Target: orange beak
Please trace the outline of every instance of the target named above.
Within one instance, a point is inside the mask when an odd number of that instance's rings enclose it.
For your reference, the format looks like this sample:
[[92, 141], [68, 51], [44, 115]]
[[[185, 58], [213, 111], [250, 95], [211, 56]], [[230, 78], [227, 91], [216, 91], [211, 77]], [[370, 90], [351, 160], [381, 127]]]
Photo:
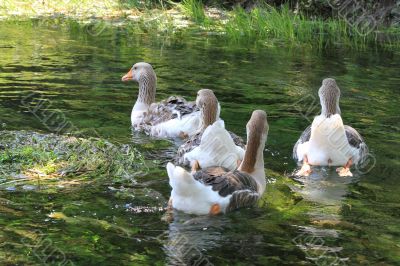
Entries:
[[128, 81], [133, 79], [133, 75], [132, 70], [131, 68], [130, 71], [126, 74], [123, 76], [121, 80], [124, 81]]

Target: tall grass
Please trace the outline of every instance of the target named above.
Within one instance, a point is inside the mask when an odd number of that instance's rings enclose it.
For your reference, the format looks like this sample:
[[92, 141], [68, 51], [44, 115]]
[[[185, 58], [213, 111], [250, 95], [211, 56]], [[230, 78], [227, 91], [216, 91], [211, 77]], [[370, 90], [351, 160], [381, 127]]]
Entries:
[[296, 14], [289, 9], [288, 5], [277, 8], [268, 5], [264, 5], [253, 9], [249, 12], [239, 7], [234, 8], [230, 14], [230, 17], [226, 24], [221, 27], [225, 32], [228, 39], [240, 42], [253, 42], [258, 40], [277, 39], [292, 43], [307, 43], [313, 46], [321, 47], [337, 43], [359, 47], [363, 47], [371, 43], [375, 43], [376, 39], [375, 34], [366, 35], [355, 27], [350, 26], [346, 21], [339, 19], [330, 19], [326, 20], [318, 19], [310, 19], [300, 14]]
[[183, 0], [179, 5], [184, 14], [197, 24], [201, 25], [202, 26], [209, 26], [211, 21], [206, 14], [204, 5], [201, 0]]
[[118, 0], [119, 5], [121, 9], [131, 9], [148, 10], [162, 7], [160, 8], [164, 9], [164, 5], [163, 0]]
[[[201, 0], [183, 0], [179, 3], [161, 0], [70, 0], [66, 2], [62, 0], [31, 2], [27, 0], [9, 1], [7, 5], [0, 5], [0, 15], [11, 16], [15, 14], [24, 14], [30, 17], [36, 15], [51, 15], [56, 11], [72, 18], [89, 17], [108, 17], [117, 14], [124, 16], [133, 10], [137, 10], [142, 22], [140, 28], [144, 31], [160, 31], [174, 33], [189, 24], [176, 12], [169, 13], [165, 8], [176, 7], [180, 11], [200, 28], [209, 31], [224, 33], [225, 38], [234, 42], [251, 42], [275, 40], [282, 42], [311, 45], [322, 48], [326, 46], [339, 44], [357, 48], [364, 48], [371, 44], [400, 47], [400, 28], [383, 29], [376, 33], [365, 34], [360, 30], [341, 19], [330, 18], [332, 19], [310, 18], [294, 12], [286, 5], [275, 7], [264, 4], [247, 11], [240, 7], [236, 7], [230, 11], [224, 11], [222, 18], [209, 16], [208, 11]], [[129, 10], [128, 13], [120, 12]]]
[[229, 19], [223, 28], [226, 30], [226, 34], [228, 38], [238, 41], [244, 41], [242, 40], [253, 41], [259, 39], [264, 39], [273, 37], [276, 38], [280, 38], [289, 41], [294, 41], [300, 36], [304, 37], [312, 35], [312, 29], [306, 26], [305, 20], [300, 16], [292, 13], [287, 6], [283, 6], [280, 10], [267, 5], [253, 9], [249, 12], [247, 12], [242, 8], [238, 7], [234, 8], [230, 15]]

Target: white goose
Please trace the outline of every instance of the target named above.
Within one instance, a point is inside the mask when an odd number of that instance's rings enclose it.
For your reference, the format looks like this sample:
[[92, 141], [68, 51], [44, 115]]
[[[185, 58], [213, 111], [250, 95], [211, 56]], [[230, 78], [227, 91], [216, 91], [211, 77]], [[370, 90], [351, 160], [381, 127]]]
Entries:
[[340, 94], [340, 90], [334, 79], [328, 78], [323, 80], [322, 85], [319, 91], [320, 102], [322, 107], [321, 115], [315, 117], [313, 123], [304, 131], [295, 145], [293, 151], [293, 158], [299, 161], [303, 161], [303, 165], [296, 175], [307, 176], [311, 173], [311, 169], [310, 165], [329, 166], [344, 166], [336, 170], [340, 176], [352, 176], [350, 169], [353, 164], [360, 164], [364, 162], [368, 154], [368, 147], [359, 133], [352, 127], [344, 125], [340, 113], [339, 102]]
[[213, 166], [221, 166], [231, 170], [233, 170], [237, 168], [239, 162], [243, 159], [244, 153], [244, 147], [243, 140], [233, 133], [226, 130], [224, 126], [224, 121], [219, 118], [219, 111], [220, 109], [218, 101], [212, 90], [206, 89], [201, 89], [197, 95], [196, 104], [200, 109], [201, 124], [200, 131], [188, 139], [185, 143], [180, 146], [177, 153], [176, 160], [177, 164], [182, 166], [189, 164], [192, 166], [193, 171], [203, 168]]
[[155, 104], [156, 85], [157, 81], [156, 75], [151, 65], [145, 62], [141, 62], [133, 65], [129, 72], [122, 77], [122, 81], [136, 81], [139, 85], [139, 90], [138, 97], [131, 113], [131, 122], [134, 130], [143, 131], [150, 135], [160, 137], [184, 137], [193, 135], [198, 130], [200, 123], [200, 113], [193, 102], [187, 102], [183, 97], [172, 96], [165, 100]]
[[263, 153], [268, 132], [268, 126], [266, 112], [259, 110], [255, 110], [252, 114], [251, 118], [247, 124], [247, 147], [244, 158], [238, 169], [233, 171], [229, 171], [225, 168], [221, 167], [211, 167], [203, 169], [192, 174], [182, 168], [171, 163], [167, 163], [167, 171], [172, 189], [169, 206], [187, 213], [200, 215], [225, 213], [241, 207], [247, 207], [255, 205], [265, 190], [266, 186]]

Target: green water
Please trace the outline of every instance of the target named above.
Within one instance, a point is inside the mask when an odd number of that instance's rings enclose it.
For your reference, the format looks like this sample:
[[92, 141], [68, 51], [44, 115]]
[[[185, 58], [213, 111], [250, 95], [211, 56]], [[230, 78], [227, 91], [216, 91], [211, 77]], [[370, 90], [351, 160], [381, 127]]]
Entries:
[[[228, 43], [216, 36], [205, 36], [194, 33], [167, 37], [163, 35], [138, 33], [121, 27], [110, 28], [95, 37], [76, 23], [57, 24], [36, 22], [0, 22], [0, 130], [34, 131], [46, 134], [59, 130], [57, 126], [30, 111], [32, 107], [26, 100], [36, 96], [46, 99], [45, 111], [56, 113], [86, 136], [99, 136], [117, 145], [128, 145], [142, 150], [148, 165], [145, 171], [125, 179], [107, 175], [94, 177], [71, 186], [54, 184], [51, 189], [19, 180], [17, 175], [1, 175], [0, 183], [0, 265], [204, 265], [208, 262], [217, 265], [400, 265], [400, 186], [398, 182], [400, 137], [399, 115], [400, 51], [384, 51], [372, 48], [361, 52], [347, 50], [339, 46], [317, 51], [303, 46], [293, 47], [264, 44], [242, 46]], [[269, 184], [258, 208], [241, 210], [225, 216], [197, 217], [175, 212], [171, 223], [161, 221], [170, 190], [165, 165], [177, 148], [173, 143], [161, 142], [130, 131], [130, 113], [137, 91], [135, 83], [121, 83], [120, 78], [137, 61], [147, 61], [153, 65], [158, 76], [157, 100], [177, 93], [193, 101], [199, 87], [213, 89], [221, 104], [223, 118], [228, 129], [245, 137], [245, 125], [253, 108], [267, 111], [270, 128], [265, 154], [265, 162]], [[339, 178], [333, 169], [317, 169], [308, 179], [294, 179], [290, 176], [297, 166], [291, 158], [292, 148], [300, 134], [318, 112], [317, 91], [324, 77], [335, 77], [342, 91], [341, 108], [344, 121], [358, 130], [365, 138], [374, 160], [351, 178]], [[48, 217], [53, 212], [65, 214], [68, 218], [58, 219]], [[6, 140], [1, 139], [0, 151], [7, 146]], [[68, 127], [60, 132], [68, 133]]]

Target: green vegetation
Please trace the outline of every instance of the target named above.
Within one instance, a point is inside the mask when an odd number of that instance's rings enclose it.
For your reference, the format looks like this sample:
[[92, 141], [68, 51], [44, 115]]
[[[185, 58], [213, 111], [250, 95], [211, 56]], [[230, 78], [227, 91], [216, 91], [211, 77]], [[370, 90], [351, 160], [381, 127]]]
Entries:
[[205, 23], [207, 19], [205, 12], [203, 3], [201, 1], [195, 0], [183, 0], [180, 6], [185, 15], [189, 16], [191, 19], [197, 23]]
[[[6, 265], [73, 265], [87, 265], [95, 263], [111, 264], [116, 261], [121, 265], [129, 265], [142, 258], [144, 237], [140, 225], [146, 230], [149, 218], [158, 221], [154, 233], [145, 233], [150, 238], [155, 239], [164, 225], [159, 223], [166, 200], [149, 186], [137, 185], [136, 180], [147, 173], [152, 173], [152, 179], [157, 171], [147, 169], [151, 162], [145, 162], [141, 153], [133, 145], [113, 144], [100, 138], [80, 138], [20, 131], [0, 131], [0, 225], [1, 229], [0, 234], [0, 260]], [[154, 239], [151, 246], [157, 248], [160, 244]], [[147, 215], [137, 215], [145, 211]], [[126, 250], [119, 254], [120, 249]], [[131, 254], [132, 249], [137, 255]], [[131, 203], [133, 208], [126, 205]]]
[[134, 181], [134, 177], [146, 170], [146, 165], [144, 159], [141, 154], [136, 148], [128, 146], [120, 147], [101, 139], [87, 139], [71, 137], [63, 137], [52, 135], [42, 135], [34, 133], [28, 133], [1, 131], [0, 138], [7, 143], [7, 148], [0, 151], [0, 163], [1, 177], [7, 179], [13, 179], [16, 175], [20, 175], [22, 181], [31, 181], [35, 183], [46, 180], [51, 182], [55, 178], [65, 178], [72, 177], [78, 180], [88, 180], [94, 177], [102, 176], [106, 178], [111, 176], [114, 180], [127, 179]]
[[[364, 48], [368, 45], [378, 45], [382, 44], [398, 46], [400, 43], [398, 37], [400, 34], [400, 30], [396, 28], [384, 29], [380, 29], [380, 34], [390, 36], [391, 42], [379, 43], [376, 32], [369, 33], [364, 30], [351, 25], [342, 19], [336, 19], [330, 18], [326, 19], [318, 18], [311, 19], [302, 14], [296, 14], [286, 5], [279, 8], [267, 5], [254, 8], [250, 11], [246, 11], [240, 7], [236, 7], [230, 12], [227, 21], [222, 23], [214, 20], [214, 25], [216, 30], [220, 29], [228, 39], [237, 42], [248, 42], [274, 40], [282, 41], [293, 44], [308, 44], [314, 47], [320, 47], [341, 44], [349, 47]], [[195, 17], [193, 21], [198, 21]], [[202, 13], [198, 10], [197, 13]]]
[[[230, 42], [248, 42], [246, 43], [273, 41], [284, 42], [290, 44], [304, 44], [319, 48], [335, 45], [344, 45], [351, 48], [362, 49], [370, 45], [383, 45], [387, 47], [393, 46], [398, 47], [400, 43], [400, 30], [394, 27], [386, 28], [377, 28], [372, 32], [351, 25], [346, 21], [340, 18], [309, 17], [300, 12], [295, 12], [287, 4], [277, 7], [265, 4], [255, 6], [249, 11], [239, 6], [234, 7], [231, 11], [215, 8], [210, 13], [210, 8], [205, 6], [201, 0], [184, 0], [179, 3], [156, 1], [140, 1], [136, 0], [122, 1], [113, 0], [95, 1], [91, 0], [79, 1], [45, 1], [41, 4], [31, 4], [27, 1], [9, 2], [0, 7], [0, 16], [52, 16], [56, 14], [80, 20], [86, 18], [92, 20], [91, 27], [104, 29], [104, 19], [111, 23], [121, 23], [121, 18], [126, 18], [125, 23], [131, 21], [136, 24], [135, 29], [139, 28], [143, 31], [163, 31], [170, 35], [183, 28], [197, 28], [219, 33]], [[93, 21], [93, 16], [99, 20]]]

